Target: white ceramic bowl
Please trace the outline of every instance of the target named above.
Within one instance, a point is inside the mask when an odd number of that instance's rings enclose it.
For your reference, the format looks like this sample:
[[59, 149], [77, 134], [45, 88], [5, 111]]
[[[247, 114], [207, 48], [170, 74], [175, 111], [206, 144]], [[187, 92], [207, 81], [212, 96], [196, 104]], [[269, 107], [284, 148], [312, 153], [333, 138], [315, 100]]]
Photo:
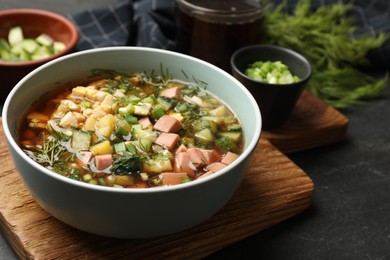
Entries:
[[[228, 73], [208, 63], [192, 57], [173, 52], [155, 49], [138, 47], [110, 47], [80, 52], [56, 59], [34, 70], [21, 80], [8, 96], [3, 108], [3, 127], [15, 165], [29, 191], [42, 208], [61, 221], [81, 230], [100, 235], [121, 238], [147, 238], [165, 235], [185, 230], [201, 223], [221, 209], [234, 194], [245, 174], [252, 155], [260, 138], [261, 126], [261, 118], [257, 103], [246, 88]], [[160, 64], [167, 68], [173, 77], [187, 80], [181, 71], [209, 83], [208, 90], [227, 103], [240, 119], [243, 126], [245, 138], [245, 146], [243, 154], [229, 166], [207, 178], [174, 186], [143, 189], [118, 189], [93, 185], [66, 178], [43, 167], [29, 158], [18, 145], [17, 136], [17, 126], [26, 110], [38, 97], [62, 83], [84, 78], [91, 74], [90, 70], [95, 68], [112, 69], [121, 72], [141, 72], [160, 71]]]

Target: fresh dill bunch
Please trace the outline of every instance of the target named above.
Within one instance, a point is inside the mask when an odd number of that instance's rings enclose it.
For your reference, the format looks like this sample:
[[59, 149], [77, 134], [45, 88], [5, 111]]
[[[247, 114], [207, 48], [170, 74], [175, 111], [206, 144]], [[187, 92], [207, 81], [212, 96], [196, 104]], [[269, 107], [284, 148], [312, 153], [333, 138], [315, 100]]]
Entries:
[[338, 2], [320, 7], [312, 11], [311, 0], [299, 0], [292, 13], [286, 14], [286, 1], [280, 4], [266, 14], [267, 36], [266, 43], [272, 44], [292, 49], [300, 53], [309, 60], [313, 68], [313, 74], [307, 86], [308, 90], [335, 108], [344, 108], [352, 105], [361, 104], [364, 100], [377, 97], [388, 84], [388, 76], [386, 75], [381, 78], [372, 77], [362, 72], [359, 68], [369, 67], [370, 63], [366, 56], [369, 51], [380, 47], [389, 37], [383, 33], [376, 35], [368, 35], [357, 38], [351, 37], [357, 28], [354, 24], [354, 18], [351, 14], [354, 4]]

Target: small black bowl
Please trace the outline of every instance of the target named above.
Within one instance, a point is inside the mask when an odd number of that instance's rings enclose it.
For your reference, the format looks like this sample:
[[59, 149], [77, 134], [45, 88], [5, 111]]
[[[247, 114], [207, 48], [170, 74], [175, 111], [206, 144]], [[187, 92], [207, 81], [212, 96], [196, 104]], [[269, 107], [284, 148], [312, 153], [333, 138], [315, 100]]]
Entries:
[[[254, 97], [258, 104], [262, 115], [263, 125], [263, 129], [267, 130], [281, 127], [287, 120], [295, 106], [295, 105], [313, 72], [310, 63], [306, 58], [294, 51], [281, 47], [270, 45], [252, 45], [241, 48], [234, 53], [231, 58], [232, 74], [237, 79], [247, 88]], [[244, 73], [248, 66], [257, 61], [280, 61], [289, 67], [292, 74], [300, 78], [299, 82], [287, 84], [272, 84], [259, 81], [248, 77]]]

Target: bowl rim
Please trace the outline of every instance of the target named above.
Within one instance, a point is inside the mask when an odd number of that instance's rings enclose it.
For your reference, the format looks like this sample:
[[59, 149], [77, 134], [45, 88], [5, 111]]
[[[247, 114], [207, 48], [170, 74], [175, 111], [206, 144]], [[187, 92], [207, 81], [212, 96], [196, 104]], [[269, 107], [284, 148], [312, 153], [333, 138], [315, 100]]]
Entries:
[[79, 39], [79, 33], [76, 25], [63, 15], [59, 13], [47, 10], [31, 8], [16, 8], [12, 9], [0, 10], [0, 16], [33, 15], [45, 17], [49, 17], [53, 19], [57, 20], [62, 23], [70, 30], [71, 38], [69, 44], [67, 44], [65, 49], [58, 53], [52, 55], [46, 58], [41, 59], [32, 61], [6, 61], [0, 60], [0, 66], [7, 67], [23, 67], [34, 66], [39, 65], [59, 57], [69, 52], [74, 49]]
[[[16, 86], [11, 91], [4, 103], [2, 113], [2, 121], [4, 134], [10, 147], [31, 166], [52, 178], [65, 183], [87, 189], [106, 192], [131, 193], [146, 193], [167, 192], [175, 190], [179, 190], [201, 185], [202, 183], [211, 181], [219, 177], [249, 157], [255, 150], [260, 139], [262, 121], [260, 111], [254, 98], [250, 92], [234, 77], [225, 71], [203, 60], [187, 55], [172, 51], [148, 47], [128, 46], [116, 46], [112, 47], [103, 47], [81, 51], [57, 58], [46, 63], [35, 69], [18, 82]], [[8, 110], [14, 96], [28, 79], [51, 65], [80, 56], [87, 55], [93, 53], [105, 52], [109, 51], [130, 51], [153, 52], [165, 55], [172, 55], [186, 59], [192, 62], [196, 62], [208, 67], [212, 70], [215, 70], [227, 77], [244, 92], [254, 109], [252, 117], [255, 119], [254, 135], [243, 152], [235, 161], [223, 169], [205, 178], [177, 185], [159, 187], [143, 188], [130, 188], [118, 189], [110, 187], [94, 185], [80, 181], [71, 179], [49, 170], [31, 159], [21, 148], [11, 134], [11, 127], [8, 123], [8, 114], [13, 113]]]
[[[289, 87], [302, 84], [302, 82], [308, 81], [312, 75], [313, 69], [311, 64], [308, 59], [301, 54], [289, 48], [283, 47], [277, 45], [265, 44], [255, 44], [253, 45], [249, 45], [241, 48], [235, 51], [232, 55], [230, 61], [232, 69], [236, 72], [242, 77], [251, 82], [256, 83], [260, 83], [266, 86], [277, 86], [281, 88], [285, 87]], [[268, 50], [272, 49], [272, 50], [289, 54], [291, 56], [299, 59], [307, 65], [308, 69], [307, 75], [303, 78], [302, 78], [297, 82], [290, 83], [284, 84], [275, 84], [257, 80], [249, 77], [239, 69], [237, 68], [236, 63], [237, 56], [246, 51], [251, 49], [261, 49]]]

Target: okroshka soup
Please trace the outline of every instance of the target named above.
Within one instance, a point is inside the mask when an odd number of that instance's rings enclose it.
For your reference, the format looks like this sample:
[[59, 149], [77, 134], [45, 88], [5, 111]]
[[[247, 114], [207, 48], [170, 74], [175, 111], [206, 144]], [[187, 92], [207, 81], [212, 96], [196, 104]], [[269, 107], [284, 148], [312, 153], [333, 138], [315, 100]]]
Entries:
[[[219, 211], [234, 194], [248, 170], [249, 163], [260, 138], [261, 118], [257, 103], [241, 83], [219, 68], [198, 59], [170, 51], [139, 47], [110, 47], [74, 53], [47, 63], [30, 73], [18, 83], [7, 98], [3, 108], [3, 129], [16, 168], [27, 189], [42, 208], [59, 220], [75, 228], [98, 235], [120, 238], [148, 238], [175, 233], [198, 225]], [[30, 140], [35, 148], [41, 137], [27, 125], [34, 122], [38, 128], [43, 121], [42, 130], [47, 134], [44, 125], [54, 128], [61, 135], [66, 135], [64, 143], [58, 146], [58, 139], [52, 139], [55, 148], [74, 159], [67, 167], [76, 169], [66, 174], [73, 174], [76, 180], [50, 169], [50, 163], [42, 165], [33, 160], [24, 150]], [[178, 153], [183, 153], [181, 162], [185, 162], [190, 149], [195, 147], [203, 152], [198, 163], [191, 161], [195, 169], [188, 162], [188, 168], [181, 166], [184, 178], [170, 178], [181, 183], [164, 185], [161, 178], [152, 180], [162, 173], [149, 174], [155, 169], [169, 166], [168, 157], [172, 168], [165, 168], [164, 172], [175, 174], [175, 161]], [[239, 155], [222, 169], [206, 175], [208, 170], [204, 160], [206, 153], [219, 159], [210, 164], [224, 164], [223, 159], [228, 153]], [[95, 122], [95, 131], [84, 128], [87, 123], [87, 116], [81, 129], [71, 127], [80, 124], [79, 114], [99, 111], [103, 113], [100, 123]], [[108, 173], [104, 163], [111, 162], [111, 166], [118, 157], [123, 161], [116, 166], [118, 180], [110, 186], [112, 178], [98, 180]], [[219, 148], [216, 140], [223, 138], [224, 133], [233, 133], [230, 139], [240, 136], [230, 151]], [[133, 163], [150, 169], [133, 170], [140, 176], [122, 174]], [[224, 123], [218, 128], [209, 117], [217, 117], [222, 110], [225, 114]], [[188, 121], [192, 127], [186, 138], [180, 138], [181, 132], [185, 130]], [[81, 166], [72, 167], [80, 161], [87, 162], [87, 169], [94, 170], [89, 172]], [[130, 155], [134, 151], [140, 159], [123, 159], [123, 155]], [[73, 104], [65, 100], [70, 95], [78, 98], [71, 101], [79, 107], [72, 110]], [[186, 111], [197, 112], [195, 118], [186, 119]], [[151, 160], [155, 162], [161, 159], [161, 163], [147, 164], [141, 160]], [[42, 142], [38, 149], [51, 150]], [[142, 81], [150, 87], [144, 88], [136, 85]], [[208, 146], [208, 137], [214, 138], [213, 146]], [[171, 143], [167, 140], [176, 139], [178, 134], [181, 141]], [[23, 131], [35, 133], [29, 139]], [[57, 112], [62, 115], [55, 119], [50, 116]], [[160, 119], [168, 116], [168, 120], [157, 124]], [[198, 106], [208, 100], [212, 105]], [[102, 155], [97, 166], [95, 156]], [[38, 105], [39, 100], [47, 100], [45, 104]], [[99, 100], [98, 96], [103, 93], [107, 96]], [[177, 90], [180, 90], [180, 98], [176, 99]], [[110, 103], [108, 96], [117, 98]], [[145, 151], [162, 152], [150, 154]], [[108, 185], [99, 184], [104, 180]], [[149, 111], [149, 115], [139, 111]], [[82, 156], [90, 156], [88, 161]], [[157, 141], [161, 135], [166, 136]], [[123, 93], [126, 97], [119, 98]], [[148, 186], [150, 181], [154, 186]]]

